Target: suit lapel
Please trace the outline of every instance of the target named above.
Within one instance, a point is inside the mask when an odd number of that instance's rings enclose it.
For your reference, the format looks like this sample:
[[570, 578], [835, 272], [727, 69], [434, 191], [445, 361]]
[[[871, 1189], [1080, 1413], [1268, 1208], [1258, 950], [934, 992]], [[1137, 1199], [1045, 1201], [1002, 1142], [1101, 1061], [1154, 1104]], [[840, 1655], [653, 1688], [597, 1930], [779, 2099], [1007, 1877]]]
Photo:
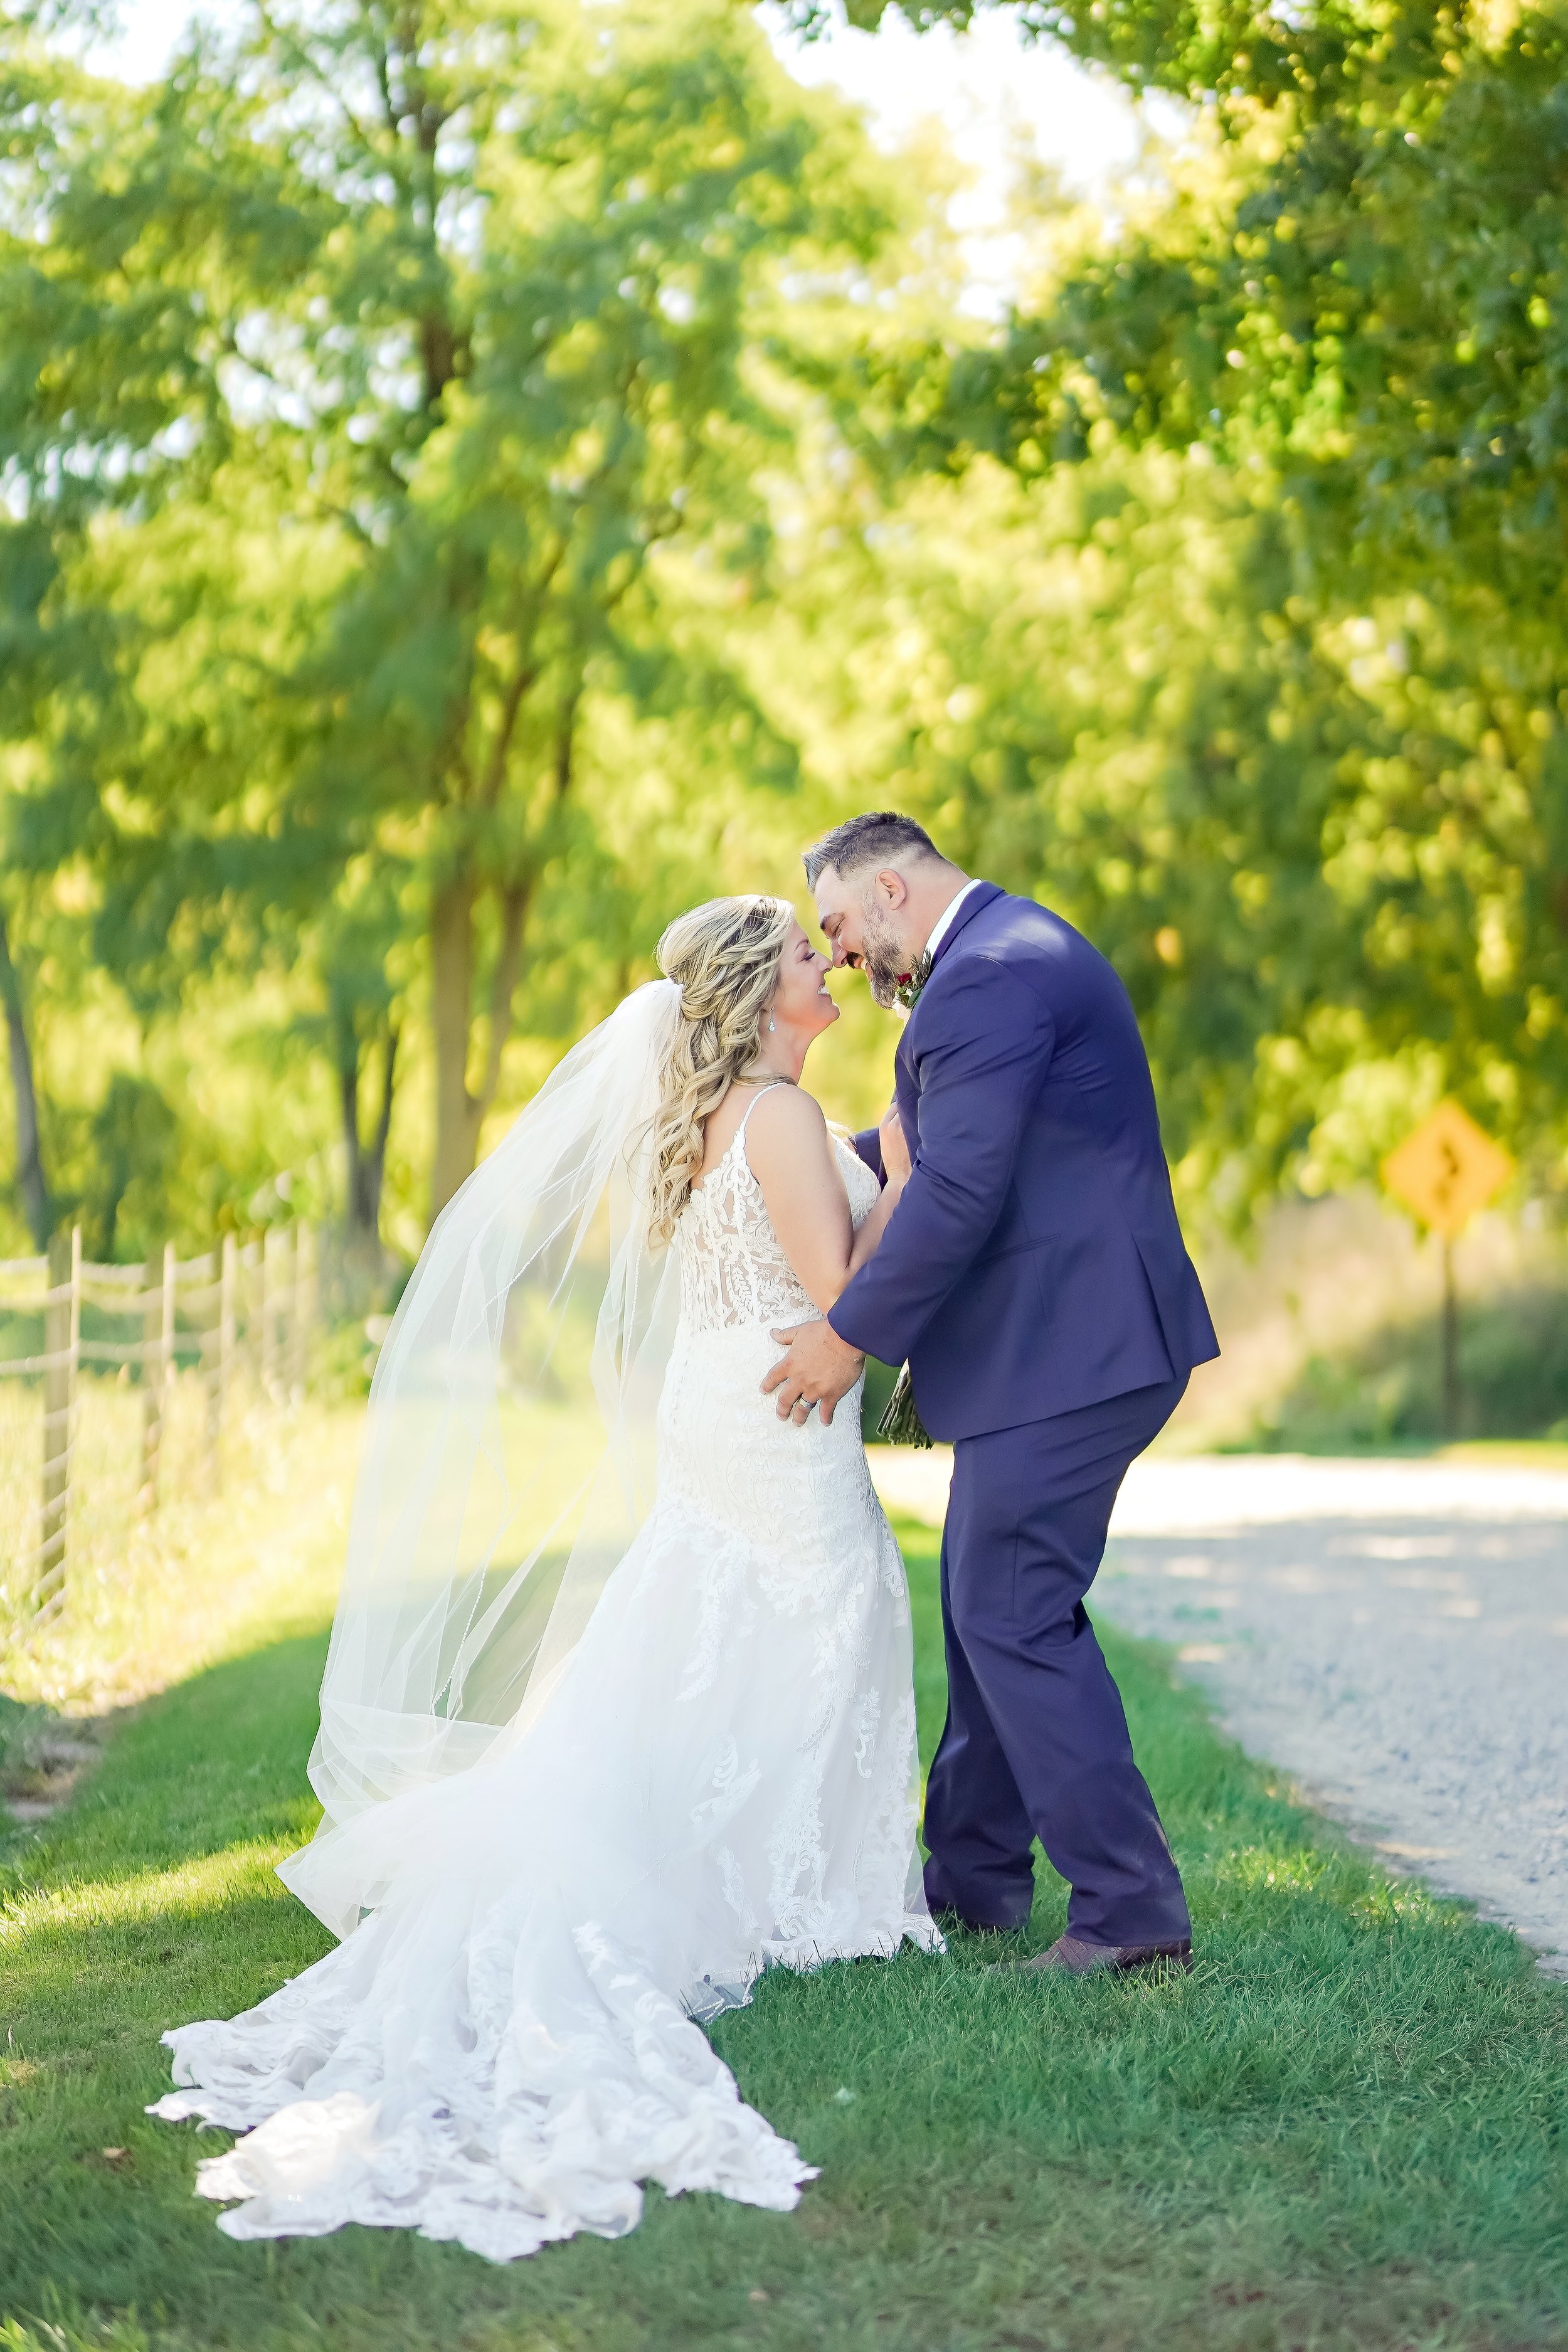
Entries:
[[932, 972], [937, 969], [955, 940], [973, 918], [986, 907], [1005, 895], [999, 886], [982, 881], [965, 898], [938, 946], [932, 958]]
[[[1005, 894], [999, 886], [984, 881], [966, 898], [932, 956], [931, 972], [933, 976], [951, 947], [974, 916]], [[896, 1091], [908, 1097], [911, 1110], [919, 1092], [910, 1049], [910, 1038], [924, 996], [924, 991], [905, 1024], [895, 1056]], [[911, 1119], [905, 1118], [906, 1129], [911, 1129]], [[911, 1130], [910, 1139], [912, 1148], [914, 1138]]]

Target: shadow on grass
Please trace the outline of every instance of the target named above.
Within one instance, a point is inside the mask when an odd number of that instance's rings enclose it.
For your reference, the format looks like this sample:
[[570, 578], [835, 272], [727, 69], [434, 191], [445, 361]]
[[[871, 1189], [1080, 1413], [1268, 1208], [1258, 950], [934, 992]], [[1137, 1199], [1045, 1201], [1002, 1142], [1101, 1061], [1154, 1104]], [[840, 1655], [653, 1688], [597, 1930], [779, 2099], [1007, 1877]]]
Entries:
[[68, 1811], [37, 1833], [15, 1833], [4, 1843], [0, 1888], [16, 1887], [41, 1866], [51, 1879], [91, 1874], [109, 1880], [216, 1853], [243, 1841], [308, 1834], [319, 1812], [305, 1780], [305, 1764], [317, 1723], [317, 1700], [327, 1643], [326, 1629], [255, 1649], [209, 1667], [136, 1709], [117, 1726], [99, 1772], [79, 1790]]
[[[189, 2191], [200, 2138], [141, 2115], [167, 2080], [156, 2037], [168, 2022], [243, 2008], [314, 1958], [328, 1940], [271, 1874], [315, 1819], [304, 1778], [325, 1636], [285, 1641], [197, 1675], [124, 1727], [91, 1790], [16, 1868], [0, 1979], [0, 2299], [5, 2352], [241, 2352], [321, 2346], [341, 2352], [667, 2352], [689, 2346], [834, 2352], [1065, 2352], [1082, 2344], [1195, 2352], [1568, 2346], [1568, 2173], [1561, 2141], [1568, 2005], [1507, 1936], [1381, 1872], [1220, 1739], [1159, 1648], [1108, 1637], [1139, 1747], [1187, 1875], [1203, 1961], [1185, 1980], [1063, 1983], [987, 1975], [995, 1943], [960, 1937], [952, 1952], [766, 1978], [752, 2010], [721, 2020], [713, 2037], [749, 2096], [824, 2169], [795, 2216], [767, 2215], [708, 2198], [650, 2199], [645, 2226], [621, 2243], [580, 2240], [508, 2270], [395, 2232], [236, 2246]], [[932, 1537], [905, 1529], [920, 1638], [923, 1752], [941, 1723]], [[1043, 1867], [1032, 1942], [1058, 1931], [1064, 1890]]]

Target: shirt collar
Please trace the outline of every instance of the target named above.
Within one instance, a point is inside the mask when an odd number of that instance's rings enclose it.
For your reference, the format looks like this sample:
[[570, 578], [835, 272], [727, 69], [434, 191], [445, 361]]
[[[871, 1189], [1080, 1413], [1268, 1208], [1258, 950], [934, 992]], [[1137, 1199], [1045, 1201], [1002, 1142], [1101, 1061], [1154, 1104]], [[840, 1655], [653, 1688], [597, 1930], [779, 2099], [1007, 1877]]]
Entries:
[[924, 953], [933, 959], [963, 902], [973, 893], [984, 886], [979, 877], [967, 881], [952, 899], [937, 919], [926, 940]]

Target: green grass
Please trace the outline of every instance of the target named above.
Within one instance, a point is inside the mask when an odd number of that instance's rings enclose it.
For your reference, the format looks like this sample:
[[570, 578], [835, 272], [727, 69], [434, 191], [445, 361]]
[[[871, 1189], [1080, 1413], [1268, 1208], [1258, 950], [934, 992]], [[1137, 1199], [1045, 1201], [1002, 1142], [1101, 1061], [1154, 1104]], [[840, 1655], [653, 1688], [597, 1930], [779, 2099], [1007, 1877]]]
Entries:
[[1516, 1439], [1500, 1438], [1460, 1442], [1437, 1449], [1437, 1459], [1460, 1463], [1472, 1463], [1481, 1466], [1513, 1466], [1568, 1471], [1568, 1439]]
[[[643, 2228], [616, 2245], [584, 2239], [506, 2270], [400, 2234], [350, 2231], [322, 2241], [233, 2245], [190, 2190], [199, 2138], [142, 2116], [166, 2081], [162, 2027], [249, 2004], [321, 1950], [324, 1937], [269, 1873], [313, 1819], [302, 1775], [324, 1643], [318, 1581], [301, 1568], [222, 1657], [125, 1720], [98, 1776], [42, 1841], [15, 1849], [0, 1947], [0, 2346], [6, 2352], [321, 2347], [336, 2352], [672, 2352], [742, 2346], [761, 2352], [1169, 2352], [1568, 2347], [1568, 1989], [1542, 1980], [1508, 1935], [1381, 1873], [1217, 1738], [1159, 1649], [1110, 1642], [1140, 1748], [1188, 1876], [1202, 1961], [1194, 1977], [1169, 1984], [1010, 1980], [984, 1974], [992, 1944], [765, 1980], [752, 2010], [722, 2020], [715, 2037], [746, 2093], [824, 2168], [794, 2216], [765, 2215], [710, 2198], [651, 2199]], [[928, 1753], [942, 1709], [931, 1535], [903, 1528], [920, 1616], [921, 1727]], [[1043, 1874], [1032, 1939], [1059, 1929], [1063, 1890]]]
[[[1425, 1463], [1468, 1463], [1478, 1470], [1568, 1470], [1568, 1437], [1463, 1437], [1453, 1444], [1438, 1444], [1428, 1437], [1390, 1437], [1386, 1444], [1300, 1433], [1259, 1449], [1256, 1432], [1233, 1443], [1212, 1447], [1215, 1454], [1310, 1454], [1325, 1461], [1421, 1461]], [[1162, 1454], [1179, 1450], [1159, 1444]]]

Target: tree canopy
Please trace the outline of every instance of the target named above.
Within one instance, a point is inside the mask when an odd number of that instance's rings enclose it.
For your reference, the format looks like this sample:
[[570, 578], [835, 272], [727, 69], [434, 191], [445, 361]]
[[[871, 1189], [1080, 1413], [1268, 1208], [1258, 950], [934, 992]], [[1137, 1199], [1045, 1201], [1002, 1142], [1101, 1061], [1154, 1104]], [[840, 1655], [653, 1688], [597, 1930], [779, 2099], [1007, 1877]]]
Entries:
[[466, 1176], [498, 1092], [525, 970], [535, 1024], [563, 1034], [647, 954], [649, 909], [702, 894], [740, 804], [795, 781], [798, 749], [773, 730], [746, 677], [746, 609], [763, 593], [770, 532], [763, 477], [792, 463], [796, 344], [815, 361], [897, 226], [892, 183], [842, 109], [797, 90], [747, 20], [720, 4], [601, 14], [434, 1], [422, 8], [260, 11], [235, 45], [198, 36], [164, 85], [144, 96], [74, 74], [35, 38], [13, 37], [6, 102], [13, 170], [4, 286], [12, 361], [5, 424], [15, 698], [10, 834], [15, 872], [46, 880], [78, 868], [95, 954], [149, 1016], [204, 971], [304, 955], [316, 970], [354, 1160], [361, 1055], [392, 1031], [400, 944], [418, 932], [435, 1099], [431, 1205]]
[[[1163, 453], [1182, 467], [1184, 514], [1227, 513], [1228, 588], [1173, 565], [1170, 584], [1211, 618], [1212, 652], [1166, 665], [1162, 681], [1185, 706], [1178, 791], [1156, 794], [1132, 829], [1141, 842], [1207, 840], [1205, 948], [1249, 973], [1253, 1065], [1229, 1028], [1221, 1127], [1254, 1172], [1329, 1182], [1368, 1169], [1417, 1108], [1454, 1091], [1531, 1157], [1538, 1182], [1560, 1185], [1568, 1059], [1568, 623], [1563, 557], [1568, 446], [1565, 377], [1563, 26], [1551, 11], [1513, 6], [1194, 10], [1099, 1], [1079, 16], [1025, 4], [1021, 22], [1127, 79], [1193, 100], [1192, 136], [1161, 197], [1109, 231], [1063, 240], [1048, 279], [983, 344], [938, 340], [868, 363], [860, 418], [891, 451], [963, 478], [999, 462], [1051, 512], [1072, 473], [1113, 543], [1130, 466]], [[1043, 814], [1058, 808], [1059, 752], [1045, 747], [1028, 786]], [[1152, 912], [1173, 887], [1158, 854], [1131, 859]], [[962, 5], [912, 11], [920, 24], [968, 21]], [[1117, 854], [1081, 899], [1096, 909]], [[1200, 1064], [1210, 1023], [1186, 1028]], [[1214, 690], [1234, 667], [1246, 681], [1238, 695]]]
[[[1079, 15], [1023, 0], [1019, 21], [1131, 86], [1186, 98], [1191, 132], [1149, 188], [1100, 218], [1036, 175], [1017, 194], [1041, 267], [994, 327], [966, 312], [932, 149], [880, 158], [847, 107], [793, 83], [746, 11], [719, 0], [592, 7], [578, 0], [339, 0], [251, 11], [231, 35], [195, 32], [164, 80], [141, 90], [86, 72], [40, 16], [0, 31], [0, 923], [19, 1140], [11, 1200], [37, 1230], [73, 1202], [127, 1249], [157, 1220], [251, 1214], [279, 1166], [300, 1171], [371, 1250], [381, 1213], [408, 1248], [504, 1114], [633, 978], [670, 912], [721, 887], [797, 887], [800, 841], [855, 806], [906, 804], [972, 866], [1056, 903], [1113, 956], [1144, 1023], [1184, 1197], [1235, 1221], [1281, 1186], [1359, 1177], [1439, 1093], [1458, 1094], [1558, 1192], [1568, 1142], [1568, 661], [1563, 599], [1564, 142], [1561, 26], [1537, 8], [1190, 7], [1103, 0]], [[858, 1005], [838, 1037], [836, 1108], [867, 1113], [886, 1072], [886, 1031]], [[905, 12], [920, 26], [968, 20], [959, 1]], [[31, 1068], [40, 1149], [26, 1150]]]

